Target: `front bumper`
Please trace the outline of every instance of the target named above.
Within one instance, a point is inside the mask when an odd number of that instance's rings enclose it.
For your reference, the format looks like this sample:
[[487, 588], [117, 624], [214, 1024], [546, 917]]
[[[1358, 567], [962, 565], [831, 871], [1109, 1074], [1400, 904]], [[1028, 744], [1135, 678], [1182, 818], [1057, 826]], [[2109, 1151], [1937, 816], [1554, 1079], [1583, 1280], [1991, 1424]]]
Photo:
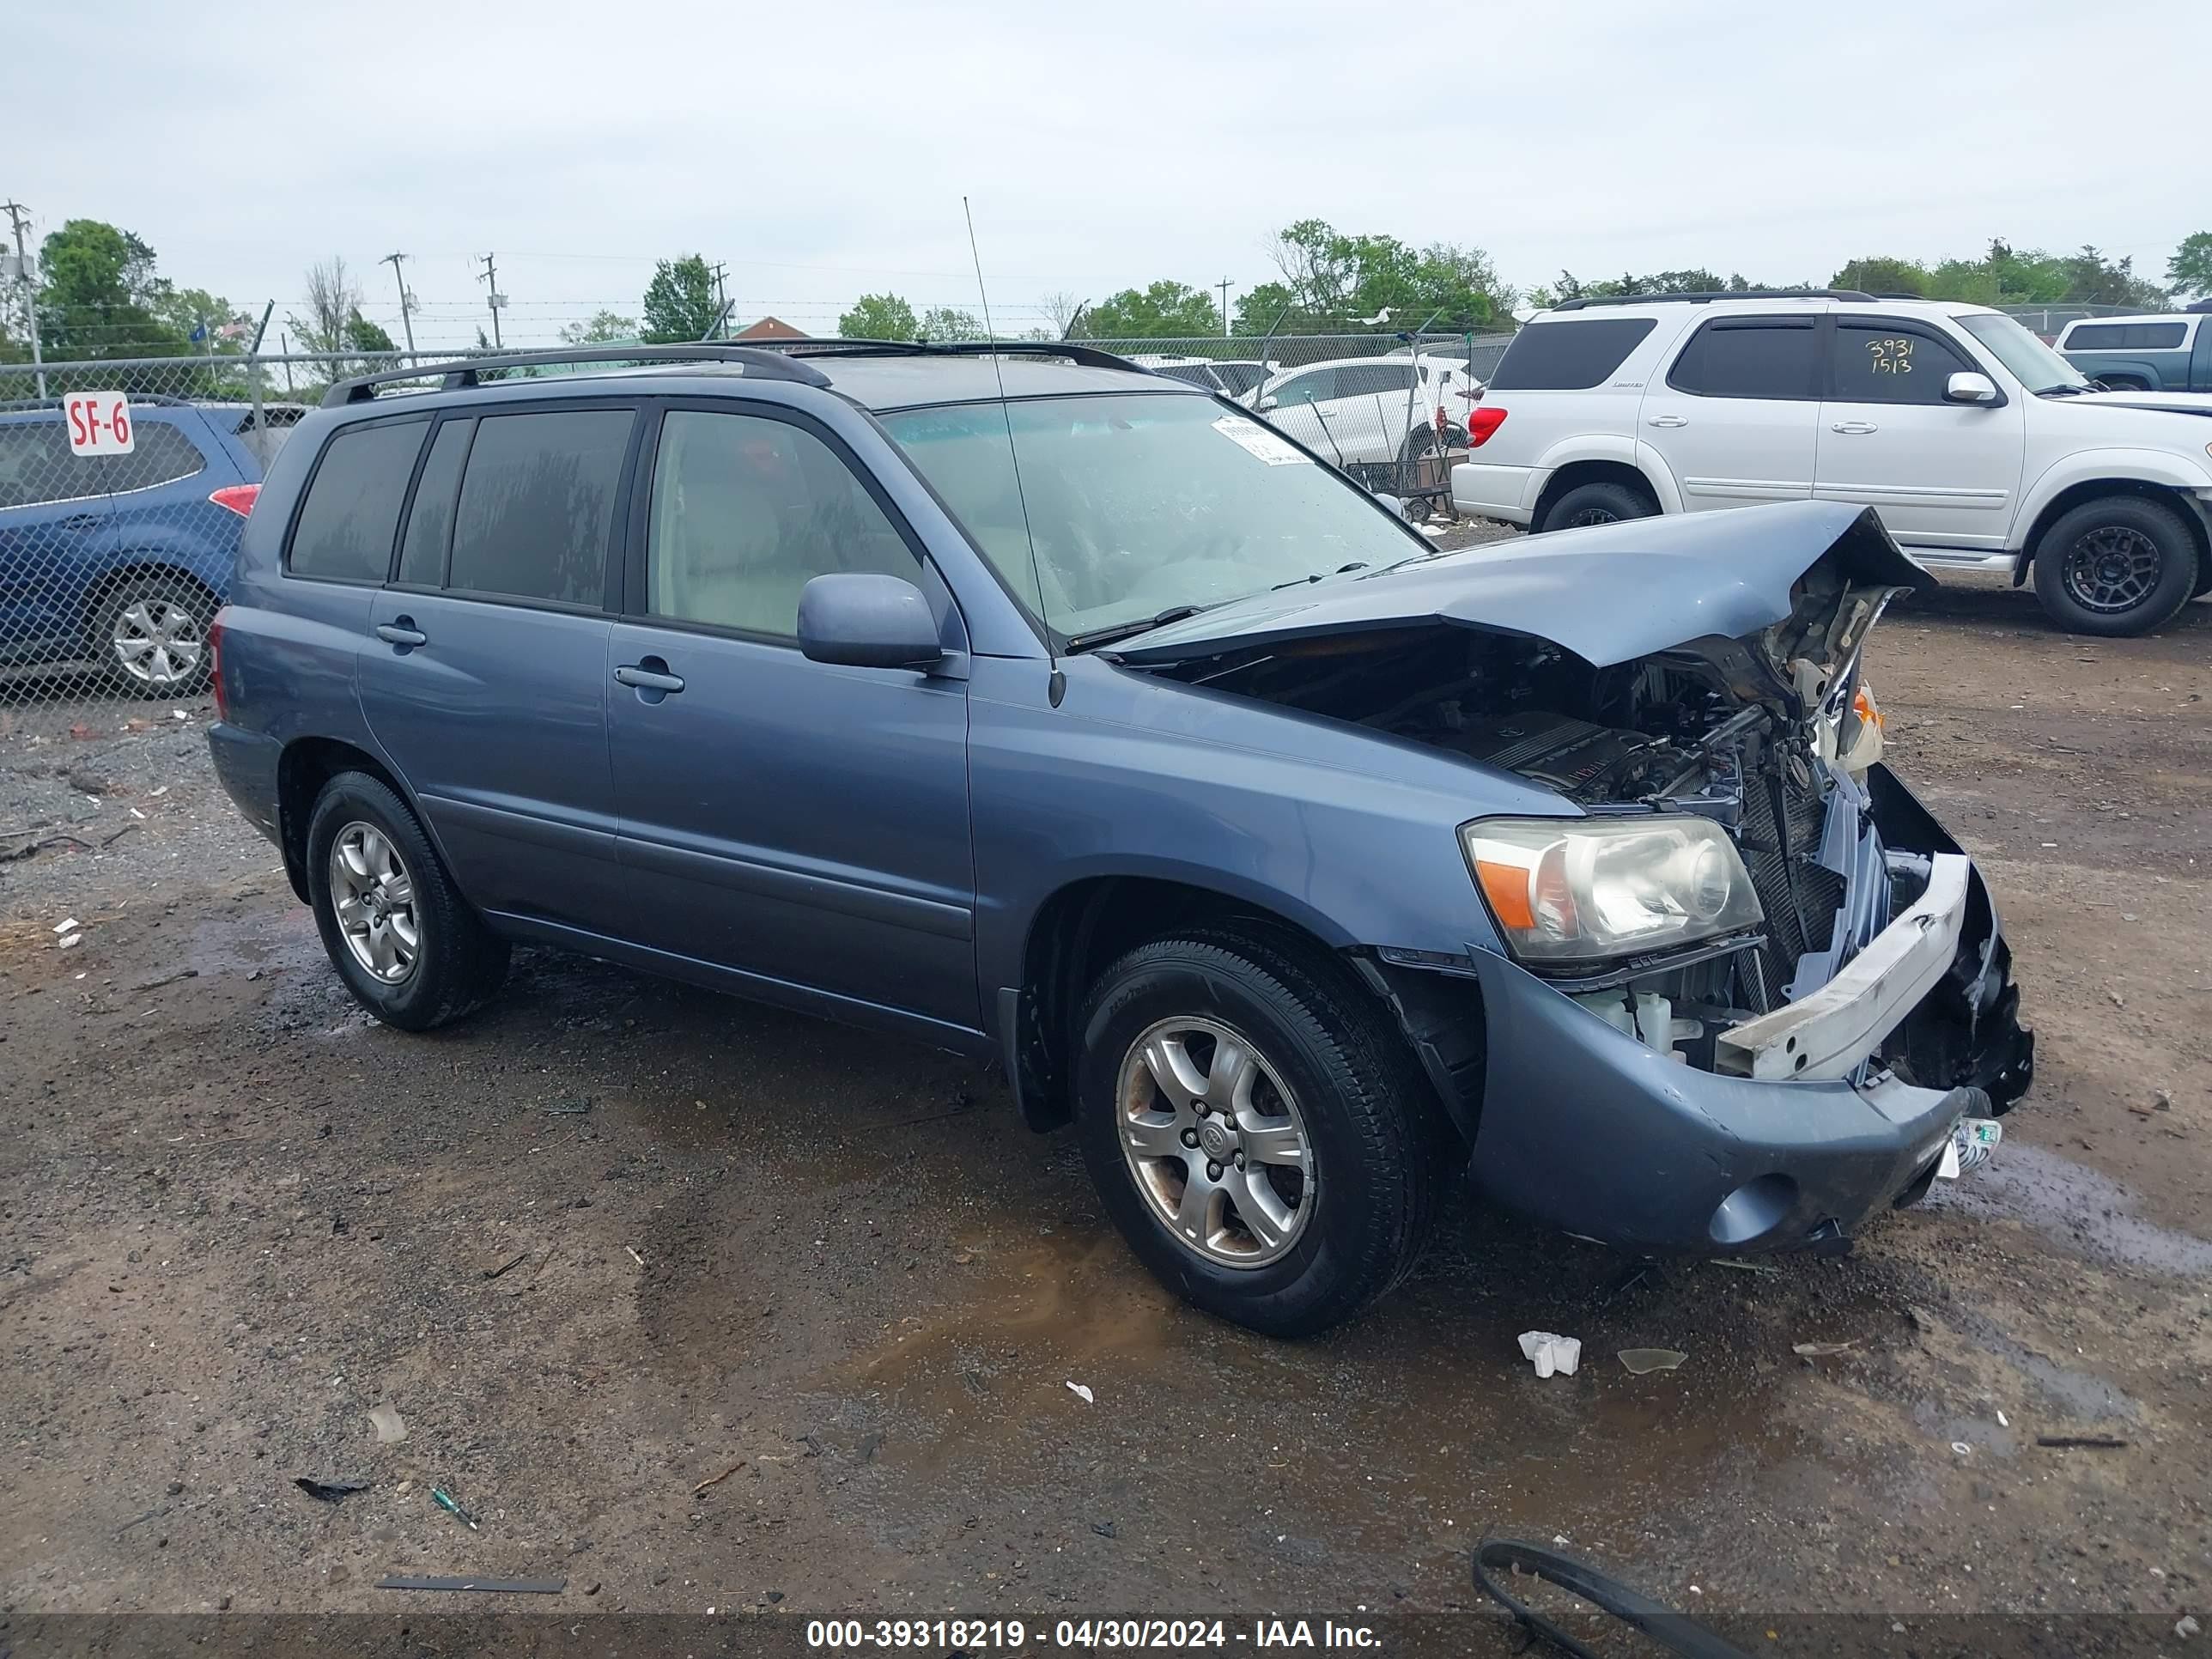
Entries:
[[[2021, 1028], [2008, 953], [1983, 878], [1967, 862], [1963, 899], [1942, 904], [1953, 942], [1945, 967], [1882, 1038], [1883, 1064], [1814, 1066], [1812, 1080], [1705, 1072], [1657, 1052], [1498, 954], [1475, 952], [1485, 1040], [1479, 1103], [1462, 1116], [1473, 1135], [1472, 1177], [1486, 1197], [1577, 1235], [1636, 1251], [1729, 1255], [1843, 1247], [1868, 1218], [1924, 1194], [1960, 1118], [2000, 1114], [2025, 1091], [2033, 1075], [2033, 1034]], [[1884, 768], [1869, 775], [1874, 817], [1890, 848], [1924, 855], [1960, 853], [1955, 842]]]

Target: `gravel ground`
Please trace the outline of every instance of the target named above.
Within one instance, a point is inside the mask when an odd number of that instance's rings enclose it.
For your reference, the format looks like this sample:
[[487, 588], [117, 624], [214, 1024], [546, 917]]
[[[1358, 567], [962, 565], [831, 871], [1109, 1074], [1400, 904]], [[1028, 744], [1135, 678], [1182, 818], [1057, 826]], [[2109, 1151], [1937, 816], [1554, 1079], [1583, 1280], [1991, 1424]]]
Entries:
[[[505, 999], [457, 1030], [415, 1039], [374, 1026], [341, 993], [267, 846], [232, 814], [206, 772], [201, 708], [89, 703], [0, 726], [1, 855], [57, 829], [78, 838], [0, 865], [0, 1331], [11, 1525], [0, 1539], [0, 1600], [12, 1613], [447, 1608], [371, 1586], [386, 1571], [564, 1576], [556, 1610], [1064, 1617], [1103, 1612], [1443, 1613], [1471, 1605], [1466, 1551], [1487, 1528], [1567, 1545], [1668, 1601], [1721, 1620], [1875, 1611], [1925, 1633], [1957, 1613], [2142, 1614], [2147, 1641], [2212, 1600], [2212, 1221], [2204, 1208], [2212, 1121], [2212, 607], [2196, 605], [2156, 639], [2089, 644], [2051, 632], [2028, 596], [1971, 580], [1900, 605], [1876, 635], [1870, 661], [1898, 764], [1984, 861], [2008, 919], [2043, 1066], [1992, 1169], [1871, 1231], [1849, 1259], [1654, 1271], [1462, 1203], [1415, 1281], [1361, 1323], [1313, 1343], [1269, 1343], [1186, 1310], [1152, 1284], [1102, 1220], [1068, 1138], [1028, 1135], [998, 1085], [954, 1058], [565, 958], [525, 957]], [[1580, 1336], [1581, 1374], [1540, 1382], [1514, 1344], [1530, 1328]], [[1687, 1353], [1679, 1370], [1630, 1376], [1614, 1352], [1647, 1345]], [[336, 1504], [298, 1491], [300, 1476], [370, 1482]], [[2111, 1450], [2041, 1448], [2052, 1433], [2121, 1438]], [[434, 1484], [478, 1515], [473, 1532], [432, 1506]], [[389, 1403], [406, 1437], [380, 1443], [368, 1413]], [[71, 914], [85, 944], [61, 952], [50, 928]]]

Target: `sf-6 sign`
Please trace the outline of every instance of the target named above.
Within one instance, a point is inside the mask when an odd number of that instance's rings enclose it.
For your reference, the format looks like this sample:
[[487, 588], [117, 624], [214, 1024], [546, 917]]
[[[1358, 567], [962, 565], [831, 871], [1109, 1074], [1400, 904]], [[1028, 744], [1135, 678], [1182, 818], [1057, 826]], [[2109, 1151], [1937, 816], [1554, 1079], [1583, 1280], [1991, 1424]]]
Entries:
[[118, 392], [85, 392], [66, 394], [63, 403], [71, 453], [81, 457], [132, 453], [135, 441], [130, 409], [125, 395]]

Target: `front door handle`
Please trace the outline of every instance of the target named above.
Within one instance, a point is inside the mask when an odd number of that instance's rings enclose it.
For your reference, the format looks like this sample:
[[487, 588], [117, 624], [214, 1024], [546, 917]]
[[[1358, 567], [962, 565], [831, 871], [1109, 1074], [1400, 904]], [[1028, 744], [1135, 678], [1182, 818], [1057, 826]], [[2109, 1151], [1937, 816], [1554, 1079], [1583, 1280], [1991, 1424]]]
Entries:
[[1657, 415], [1648, 418], [1647, 424], [1654, 428], [1682, 428], [1688, 424], [1686, 416], [1672, 413]]
[[[681, 677], [669, 672], [667, 663], [656, 656], [647, 656], [636, 664], [618, 665], [614, 672], [614, 678], [620, 684], [637, 689], [642, 693], [649, 692], [663, 695], [679, 693], [684, 689], [685, 682]], [[647, 701], [658, 701], [658, 696]]]
[[1863, 421], [1847, 421], [1832, 423], [1831, 430], [1839, 434], [1856, 435], [1872, 434], [1878, 429], [1875, 422]]
[[411, 617], [400, 616], [392, 623], [376, 625], [374, 631], [380, 639], [394, 646], [404, 647], [419, 647], [428, 644], [427, 635], [414, 627]]

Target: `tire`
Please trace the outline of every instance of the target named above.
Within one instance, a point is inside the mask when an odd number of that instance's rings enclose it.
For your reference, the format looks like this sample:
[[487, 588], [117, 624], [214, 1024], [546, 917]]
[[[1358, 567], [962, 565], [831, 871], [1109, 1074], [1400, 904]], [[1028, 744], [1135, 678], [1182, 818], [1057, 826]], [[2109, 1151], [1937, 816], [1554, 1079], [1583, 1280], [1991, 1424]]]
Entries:
[[106, 677], [129, 693], [150, 698], [181, 698], [195, 696], [206, 686], [212, 663], [206, 633], [217, 608], [212, 594], [199, 581], [180, 572], [148, 571], [127, 575], [107, 590], [91, 610], [88, 643]]
[[1612, 482], [1592, 482], [1568, 490], [1552, 504], [1538, 529], [1547, 532], [1653, 516], [1660, 510], [1654, 498], [1626, 484]]
[[2178, 513], [2154, 499], [2123, 495], [2095, 500], [2069, 511], [2051, 525], [2035, 546], [2033, 569], [2037, 597], [2051, 619], [2069, 632], [2110, 637], [2137, 636], [2170, 620], [2195, 592], [2199, 580], [2199, 556], [2195, 538]]
[[[1321, 1332], [1352, 1316], [1397, 1284], [1418, 1259], [1432, 1230], [1443, 1189], [1465, 1156], [1409, 1048], [1376, 1001], [1325, 954], [1255, 933], [1223, 932], [1166, 939], [1133, 949], [1101, 974], [1079, 1013], [1075, 1103], [1079, 1139], [1103, 1203], [1135, 1254], [1167, 1285], [1199, 1308], [1265, 1334], [1291, 1338]], [[1213, 1071], [1227, 1044], [1241, 1044], [1255, 1062], [1237, 1113], [1194, 1112], [1230, 1092]], [[1179, 1049], [1188, 1069], [1165, 1060], [1168, 1074], [1189, 1079], [1203, 1066], [1202, 1091], [1177, 1110], [1144, 1054]], [[1200, 1171], [1223, 1183], [1219, 1203], [1181, 1209]], [[1202, 1237], [1170, 1218], [1177, 1214], [1205, 1229]], [[1124, 1146], [1139, 1133], [1149, 1157]]]
[[[410, 809], [387, 785], [364, 772], [346, 772], [331, 778], [316, 799], [307, 836], [307, 872], [311, 905], [331, 963], [358, 1000], [381, 1021], [411, 1032], [428, 1030], [468, 1013], [495, 994], [505, 979], [510, 957], [507, 943], [489, 931], [453, 884]], [[350, 872], [342, 892], [334, 857]]]

